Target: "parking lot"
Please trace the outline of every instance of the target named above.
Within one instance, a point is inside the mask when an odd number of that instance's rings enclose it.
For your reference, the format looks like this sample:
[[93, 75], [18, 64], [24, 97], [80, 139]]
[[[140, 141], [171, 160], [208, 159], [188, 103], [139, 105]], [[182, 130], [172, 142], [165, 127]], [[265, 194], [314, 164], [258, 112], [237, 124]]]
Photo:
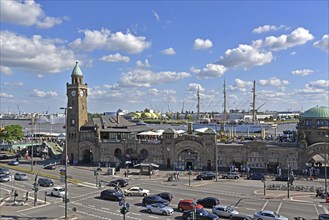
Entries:
[[[199, 199], [210, 196], [219, 198], [221, 204], [233, 207], [242, 214], [252, 215], [257, 211], [265, 209], [275, 211], [291, 219], [296, 216], [301, 216], [307, 219], [316, 219], [319, 213], [328, 213], [329, 206], [321, 200], [316, 198], [314, 193], [298, 192], [291, 192], [288, 200], [286, 191], [266, 191], [266, 197], [263, 193], [263, 183], [257, 180], [231, 179], [218, 179], [218, 181], [208, 180], [199, 181], [195, 180], [195, 176], [181, 176], [177, 182], [168, 182], [164, 171], [150, 177], [149, 176], [129, 175], [129, 186], [138, 186], [150, 190], [151, 194], [156, 194], [162, 192], [169, 192], [173, 194], [174, 198], [170, 204], [174, 209], [173, 215], [169, 216], [165, 216], [147, 213], [145, 208], [141, 202], [143, 197], [139, 196], [126, 196], [126, 202], [129, 206], [129, 211], [126, 215], [126, 219], [181, 219], [182, 213], [177, 210], [177, 204], [182, 199]], [[28, 180], [22, 181], [13, 181], [2, 183], [0, 192], [1, 202], [0, 211], [2, 216], [30, 217], [41, 217], [50, 219], [63, 218], [64, 214], [64, 206], [63, 199], [59, 197], [55, 197], [50, 195], [52, 187], [39, 187], [37, 194], [36, 206], [34, 206], [34, 196], [33, 185], [36, 175], [28, 174]], [[93, 172], [95, 168], [91, 167], [68, 167], [68, 175], [77, 180], [76, 183], [69, 183], [68, 188], [69, 199], [68, 208], [68, 213], [70, 217], [80, 219], [122, 219], [119, 203], [117, 202], [100, 199], [100, 192], [105, 189], [110, 188], [106, 186], [96, 187], [96, 178]], [[59, 167], [55, 170], [44, 170], [41, 165], [36, 165], [33, 170], [56, 176], [54, 180], [54, 186], [62, 186], [65, 184], [59, 181]], [[103, 171], [97, 178], [103, 181], [103, 183], [108, 182], [119, 177], [123, 178], [123, 172], [119, 173], [115, 176], [104, 175]], [[15, 173], [15, 169], [21, 168], [29, 170], [31, 164], [22, 164], [11, 168], [11, 176]], [[12, 192], [15, 191], [19, 194], [14, 205]], [[321, 185], [320, 181], [312, 183], [307, 182], [302, 184], [312, 184]], [[28, 192], [28, 201], [26, 201], [26, 192]]]

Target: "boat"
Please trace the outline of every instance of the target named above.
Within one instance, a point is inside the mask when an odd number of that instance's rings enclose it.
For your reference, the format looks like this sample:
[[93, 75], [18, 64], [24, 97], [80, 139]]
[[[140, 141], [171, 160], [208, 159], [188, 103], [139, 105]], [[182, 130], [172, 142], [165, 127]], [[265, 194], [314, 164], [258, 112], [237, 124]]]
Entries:
[[[276, 128], [277, 124], [273, 122], [261, 122], [257, 121], [256, 117], [257, 117], [256, 113], [257, 111], [255, 107], [255, 96], [256, 98], [255, 89], [255, 82], [254, 80], [253, 93], [253, 99], [252, 108], [253, 106], [252, 115], [252, 120], [249, 122], [238, 121], [236, 122], [228, 122], [227, 117], [228, 114], [226, 108], [226, 95], [225, 80], [224, 82], [224, 110], [222, 116], [223, 119], [221, 123], [217, 122], [213, 122], [209, 119], [208, 118], [204, 119], [201, 119], [196, 122], [192, 123], [193, 129], [194, 130], [204, 128], [210, 128], [218, 132], [222, 131], [236, 133], [261, 133], [263, 129], [268, 130], [272, 128]], [[198, 98], [198, 104], [197, 106], [199, 107], [199, 90], [197, 94]], [[224, 128], [221, 127], [224, 126]], [[199, 108], [198, 110], [199, 113]]]

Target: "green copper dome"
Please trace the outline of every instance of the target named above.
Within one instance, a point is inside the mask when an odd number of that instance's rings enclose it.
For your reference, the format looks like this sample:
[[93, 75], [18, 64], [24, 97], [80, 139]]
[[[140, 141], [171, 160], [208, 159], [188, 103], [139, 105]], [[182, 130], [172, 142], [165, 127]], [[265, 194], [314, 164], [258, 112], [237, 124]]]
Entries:
[[72, 72], [71, 76], [83, 76], [83, 74], [81, 70], [78, 65], [78, 62], [76, 62], [76, 64]]
[[310, 109], [303, 113], [301, 117], [304, 118], [329, 118], [329, 107], [322, 106], [320, 107], [314, 107]]

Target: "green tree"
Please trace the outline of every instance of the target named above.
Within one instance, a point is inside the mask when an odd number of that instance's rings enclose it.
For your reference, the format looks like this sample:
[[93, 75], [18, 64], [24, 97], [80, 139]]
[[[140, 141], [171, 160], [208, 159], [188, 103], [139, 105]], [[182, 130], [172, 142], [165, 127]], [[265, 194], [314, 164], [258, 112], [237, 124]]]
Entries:
[[19, 140], [23, 139], [24, 135], [22, 128], [20, 125], [8, 125], [10, 126], [6, 126], [4, 129], [0, 131], [0, 141], [10, 142]]

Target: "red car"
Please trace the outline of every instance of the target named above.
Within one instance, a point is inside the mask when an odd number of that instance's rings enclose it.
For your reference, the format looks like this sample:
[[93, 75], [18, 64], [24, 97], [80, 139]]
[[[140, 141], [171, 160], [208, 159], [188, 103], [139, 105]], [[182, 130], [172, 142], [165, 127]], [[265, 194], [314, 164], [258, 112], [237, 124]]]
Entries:
[[182, 211], [187, 210], [191, 210], [195, 208], [197, 209], [201, 209], [204, 207], [200, 204], [198, 204], [193, 200], [186, 199], [184, 200], [180, 200], [178, 204], [178, 210], [182, 212]]

